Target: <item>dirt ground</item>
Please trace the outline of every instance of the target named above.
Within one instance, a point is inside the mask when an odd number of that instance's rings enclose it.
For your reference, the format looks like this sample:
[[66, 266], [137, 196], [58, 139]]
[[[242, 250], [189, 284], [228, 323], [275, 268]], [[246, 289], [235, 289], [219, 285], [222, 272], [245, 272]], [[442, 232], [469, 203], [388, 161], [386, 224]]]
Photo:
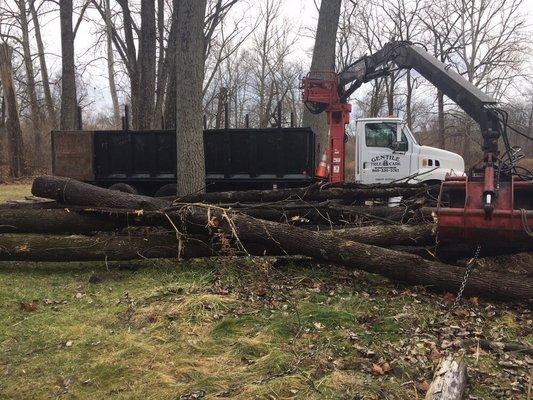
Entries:
[[[175, 260], [150, 260], [133, 262], [45, 263], [0, 262], [0, 399], [47, 399], [51, 398], [120, 399], [422, 399], [438, 360], [450, 353], [464, 356], [468, 366], [469, 381], [466, 399], [526, 399], [531, 379], [531, 356], [518, 352], [503, 353], [498, 348], [500, 342], [519, 341], [533, 347], [533, 315], [525, 305], [496, 303], [476, 298], [464, 299], [458, 309], [449, 310], [455, 294], [434, 294], [421, 287], [407, 287], [373, 275], [296, 258], [215, 258], [179, 262]], [[13, 198], [27, 193], [28, 186], [0, 188], [1, 199]], [[481, 348], [479, 338], [494, 342], [493, 349]]]

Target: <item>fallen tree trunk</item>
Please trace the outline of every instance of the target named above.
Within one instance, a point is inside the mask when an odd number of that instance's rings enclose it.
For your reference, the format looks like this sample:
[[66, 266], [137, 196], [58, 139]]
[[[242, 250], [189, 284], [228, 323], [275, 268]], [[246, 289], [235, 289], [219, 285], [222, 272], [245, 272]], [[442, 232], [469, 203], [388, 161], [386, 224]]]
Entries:
[[315, 184], [308, 187], [272, 190], [258, 190], [203, 193], [181, 197], [176, 199], [179, 202], [185, 202], [192, 203], [201, 202], [213, 204], [214, 203], [232, 203], [237, 202], [250, 203], [283, 201], [292, 199], [297, 200], [304, 200], [323, 201], [333, 199], [363, 200], [377, 198], [388, 198], [401, 196], [405, 198], [415, 196], [425, 192], [425, 187], [421, 186], [377, 186], [379, 185], [366, 186], [362, 185], [350, 187], [344, 187], [326, 186], [323, 190], [321, 185]]
[[438, 366], [435, 373], [434, 378], [425, 396], [425, 400], [462, 400], [464, 392], [466, 388], [467, 378], [467, 372], [466, 365], [462, 359], [458, 359], [450, 356], [441, 361]]
[[336, 238], [349, 240], [361, 243], [370, 244], [381, 247], [394, 245], [401, 246], [421, 246], [435, 244], [436, 229], [436, 225], [432, 224], [412, 225], [389, 225], [367, 226], [359, 228], [351, 228], [331, 230], [324, 232]]
[[107, 213], [103, 212], [97, 213], [80, 212], [75, 210], [61, 209], [8, 209], [0, 211], [0, 233], [62, 233], [83, 234], [100, 231], [112, 231], [117, 229], [121, 229], [130, 225], [136, 225], [133, 213]]
[[36, 196], [55, 200], [64, 205], [71, 205], [110, 208], [120, 208], [136, 210], [155, 210], [165, 208], [170, 206], [170, 202], [161, 198], [156, 198], [115, 191], [99, 187], [68, 178], [52, 176], [42, 176], [35, 179], [32, 186], [32, 194]]
[[[173, 229], [167, 217], [179, 220], [179, 215], [175, 213], [149, 212], [137, 213], [124, 210], [74, 209], [49, 209], [3, 210], [0, 214], [0, 233], [11, 233], [86, 234], [94, 232], [106, 232], [120, 230], [132, 226], [140, 226], [161, 227]], [[321, 233], [337, 237], [380, 246], [400, 245], [413, 246], [422, 246], [435, 243], [435, 225], [431, 224], [422, 225], [382, 225], [320, 231]]]
[[[233, 249], [232, 254], [271, 255], [305, 255], [324, 262], [340, 264], [350, 268], [357, 268], [405, 282], [451, 291], [457, 290], [464, 274], [464, 268], [438, 263], [413, 255], [338, 238], [331, 234], [325, 234], [303, 230], [295, 227], [255, 219], [241, 215], [227, 216], [211, 211], [209, 222], [207, 218], [207, 210], [195, 208], [190, 214], [172, 218], [178, 227], [183, 216], [189, 224], [198, 227], [210, 226], [212, 230], [218, 230], [228, 237], [233, 237], [237, 253]], [[144, 232], [144, 236], [126, 235], [65, 236], [8, 234], [0, 236], [0, 260], [47, 261], [120, 260], [146, 258], [177, 258], [181, 247], [181, 258], [201, 257], [226, 254], [228, 240], [224, 240], [222, 245], [218, 240], [220, 234], [213, 235], [212, 239], [182, 236], [181, 246], [174, 231], [167, 234]], [[528, 302], [533, 298], [533, 277], [487, 271], [474, 271], [469, 278], [465, 293], [511, 300], [516, 299]]]
[[[320, 186], [315, 184], [308, 187], [274, 190], [254, 190], [246, 191], [203, 193], [178, 198], [179, 203], [187, 203], [204, 202], [208, 203], [267, 202], [291, 200], [322, 201], [334, 199], [346, 199], [352, 201], [376, 198], [384, 198], [401, 196], [410, 197], [419, 194], [424, 189], [419, 186], [380, 187], [376, 186], [351, 188], [333, 187], [322, 190]], [[114, 208], [126, 208], [152, 210], [168, 207], [172, 202], [167, 198], [155, 198], [114, 191], [113, 195], [106, 189], [74, 180], [69, 178], [50, 176], [42, 176], [35, 179], [32, 188], [32, 193], [36, 196], [53, 199], [63, 204], [70, 205], [96, 206]]]
[[[46, 235], [33, 235], [9, 234], [0, 236], [0, 261], [55, 261], [59, 262], [78, 261], [104, 261], [129, 260], [149, 258], [179, 258], [178, 243], [175, 235], [167, 234], [158, 234], [143, 236], [119, 235], [106, 235], [86, 236], [76, 235], [68, 236]], [[209, 257], [214, 254], [209, 245], [201, 241], [191, 239], [183, 243], [182, 258]]]
[[[329, 236], [295, 227], [252, 218], [242, 215], [231, 215], [212, 209], [208, 211], [206, 207], [191, 206], [183, 218], [194, 225], [216, 227], [228, 235], [235, 236], [239, 244], [256, 243], [268, 246], [273, 244], [286, 253], [305, 255], [321, 261], [343, 265], [349, 268], [355, 268], [382, 275], [392, 279], [449, 291], [457, 291], [462, 281], [464, 274], [464, 268], [425, 259], [419, 256]], [[475, 270], [470, 275], [464, 293], [509, 300], [514, 299], [529, 302], [533, 299], [533, 279], [501, 273]]]
[[[211, 242], [209, 237], [203, 236], [182, 236], [179, 240], [174, 232], [151, 232], [141, 235], [137, 234], [124, 234], [118, 235], [102, 233], [90, 236], [78, 235], [67, 235], [4, 234], [0, 236], [0, 261], [30, 261], [53, 262], [92, 261], [117, 261], [160, 258], [169, 259], [182, 259], [199, 258], [228, 255], [227, 249], [218, 242]], [[279, 249], [272, 246], [251, 243], [246, 245], [246, 252], [232, 250], [231, 255], [281, 256], [287, 254]]]
[[[320, 261], [344, 265], [350, 268], [357, 268], [382, 275], [392, 279], [449, 291], [457, 291], [464, 276], [464, 268], [427, 260], [418, 256], [325, 235], [288, 225], [257, 219], [206, 205], [182, 207], [179, 214], [173, 219], [175, 225], [182, 228], [191, 227], [198, 229], [205, 229], [209, 234], [216, 228], [226, 235], [231, 236], [240, 247], [245, 243], [276, 247], [287, 254], [298, 254], [308, 256]], [[97, 203], [109, 207], [134, 208], [159, 207], [167, 202], [152, 203], [154, 199], [111, 191], [63, 178], [44, 177], [34, 183], [35, 195], [54, 198], [60, 202], [84, 205]], [[464, 293], [511, 300], [516, 299], [529, 302], [533, 299], [533, 279], [513, 276], [495, 272], [474, 270], [471, 274]]]

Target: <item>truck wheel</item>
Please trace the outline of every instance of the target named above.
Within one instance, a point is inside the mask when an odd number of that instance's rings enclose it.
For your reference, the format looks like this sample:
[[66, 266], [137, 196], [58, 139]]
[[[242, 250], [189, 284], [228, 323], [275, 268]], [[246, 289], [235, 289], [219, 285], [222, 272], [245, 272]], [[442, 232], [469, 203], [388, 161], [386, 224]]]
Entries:
[[117, 183], [112, 185], [108, 188], [111, 190], [123, 192], [133, 194], [138, 194], [138, 193], [137, 189], [130, 185], [125, 183]]
[[166, 184], [157, 190], [154, 196], [155, 197], [160, 197], [175, 196], [177, 192], [176, 184]]

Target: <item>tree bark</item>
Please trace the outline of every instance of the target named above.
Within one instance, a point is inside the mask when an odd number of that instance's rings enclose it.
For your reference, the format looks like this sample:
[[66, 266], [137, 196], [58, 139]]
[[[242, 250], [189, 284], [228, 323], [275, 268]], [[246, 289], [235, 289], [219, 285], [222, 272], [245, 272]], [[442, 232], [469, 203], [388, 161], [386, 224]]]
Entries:
[[[5, 234], [0, 236], [0, 260], [15, 261], [56, 261], [60, 262], [77, 261], [101, 261], [128, 260], [150, 258], [178, 258], [178, 242], [175, 235], [157, 235], [143, 236], [119, 235], [73, 236], [35, 235]], [[210, 256], [211, 252], [208, 246], [195, 240], [185, 242], [183, 258]]]
[[157, 38], [158, 48], [157, 71], [157, 76], [155, 93], [154, 116], [153, 127], [156, 128], [163, 129], [163, 116], [162, 107], [164, 96], [164, 91], [166, 83], [165, 62], [165, 46], [164, 42], [165, 26], [165, 0], [157, 0]]
[[205, 162], [203, 142], [202, 93], [205, 61], [204, 34], [203, 30], [206, 7], [206, 0], [180, 0], [177, 15], [178, 22], [176, 72], [176, 92], [180, 94], [179, 99], [176, 103], [176, 132], [177, 154], [177, 194], [181, 196], [205, 191]]
[[[391, 279], [440, 290], [457, 291], [463, 280], [464, 268], [427, 260], [419, 256], [361, 243], [323, 235], [292, 226], [256, 219], [242, 215], [230, 214], [203, 207], [191, 206], [183, 218], [193, 226], [207, 226], [217, 229], [240, 243], [252, 243], [275, 247], [288, 254], [298, 254], [311, 257], [319, 261], [343, 265], [349, 268], [355, 268], [382, 275]], [[486, 271], [474, 271], [470, 274], [465, 290], [465, 294], [529, 302], [533, 301], [533, 278]]]
[[167, 129], [176, 129], [176, 104], [177, 100], [176, 91], [176, 75], [175, 71], [177, 47], [178, 21], [177, 13], [179, 9], [180, 0], [173, 0], [173, 8], [171, 24], [168, 39], [165, 61], [165, 67], [163, 68], [160, 87], [165, 96], [161, 95], [160, 103], [156, 106], [156, 110], [160, 107], [163, 114], [164, 128]]
[[132, 121], [133, 129], [139, 129], [136, 125], [138, 121], [137, 115], [139, 113], [141, 101], [139, 91], [140, 87], [139, 80], [139, 69], [136, 50], [135, 41], [133, 33], [133, 21], [129, 4], [127, 0], [117, 0], [117, 3], [121, 6], [123, 17], [123, 26], [125, 41], [123, 60], [126, 65], [130, 82], [130, 95], [131, 103]]
[[434, 378], [425, 396], [425, 400], [462, 400], [465, 389], [466, 389], [467, 377], [467, 372], [466, 365], [462, 359], [457, 359], [450, 356], [440, 362], [435, 373]]
[[[127, 235], [97, 235], [90, 237], [68, 236], [8, 234], [0, 235], [0, 260], [47, 261], [122, 260], [144, 258], [179, 258], [202, 257], [226, 254], [228, 241], [217, 242], [221, 234], [228, 238], [232, 238], [237, 250], [231, 250], [230, 254], [273, 255], [304, 255], [320, 261], [342, 265], [379, 274], [392, 279], [414, 284], [422, 284], [432, 289], [457, 290], [464, 274], [464, 268], [426, 260], [421, 257], [304, 230], [286, 225], [263, 221], [240, 215], [224, 214], [214, 210], [210, 213], [204, 208], [192, 207], [188, 213], [180, 215], [185, 219], [174, 222], [181, 229], [185, 227], [179, 224], [185, 220], [191, 227], [204, 227], [209, 223], [210, 229], [215, 230], [213, 242], [204, 236], [177, 236], [175, 232], [147, 234], [144, 230], [141, 237], [136, 236], [134, 231]], [[470, 276], [466, 289], [467, 294], [510, 300], [531, 302], [533, 298], [533, 279], [527, 276], [489, 271], [475, 272]]]
[[135, 210], [155, 210], [168, 207], [171, 203], [161, 198], [155, 198], [106, 189], [84, 183], [68, 178], [52, 176], [42, 176], [35, 179], [32, 186], [32, 193], [36, 196], [55, 200], [63, 204], [93, 207], [112, 208], [119, 208]]
[[41, 74], [42, 85], [49, 122], [54, 129], [57, 125], [57, 120], [56, 109], [53, 98], [51, 93], [49, 76], [48, 71], [40, 27], [39, 18], [35, 6], [35, 0], [29, 0], [29, 6], [34, 28]]
[[437, 93], [438, 115], [438, 138], [439, 148], [446, 149], [445, 127], [444, 110], [444, 95], [442, 91], [438, 90]]
[[410, 187], [406, 186], [392, 187], [365, 186], [341, 187], [332, 187], [322, 190], [316, 184], [309, 187], [273, 190], [259, 190], [239, 191], [217, 192], [184, 196], [177, 198], [181, 202], [231, 203], [238, 202], [269, 202], [293, 199], [294, 200], [311, 200], [322, 201], [332, 199], [345, 199], [353, 201], [375, 198], [384, 198], [400, 196], [407, 197], [411, 197], [421, 193], [421, 187], [414, 186]]
[[11, 177], [20, 177], [26, 173], [25, 162], [23, 152], [24, 147], [17, 103], [16, 95], [13, 82], [13, 73], [11, 61], [12, 59], [12, 48], [6, 43], [0, 43], [0, 80], [2, 84], [4, 101], [5, 101], [7, 114], [5, 125], [8, 137], [9, 153], [9, 164]]
[[141, 3], [141, 28], [139, 42], [139, 52], [138, 61], [140, 77], [139, 80], [139, 112], [133, 115], [138, 120], [133, 124], [140, 130], [152, 129], [154, 114], [156, 67], [156, 42], [157, 36], [156, 32], [155, 9], [155, 0], [143, 0]]
[[26, 94], [27, 92], [30, 107], [32, 127], [34, 140], [34, 148], [33, 157], [37, 167], [43, 167], [44, 163], [44, 153], [42, 133], [42, 117], [40, 108], [38, 103], [34, 73], [34, 68], [30, 45], [29, 32], [28, 13], [25, 0], [18, 0], [17, 4], [19, 11], [20, 24], [22, 36], [23, 57], [26, 74]]
[[421, 246], [435, 244], [436, 230], [436, 225], [432, 224], [424, 224], [415, 226], [405, 225], [380, 225], [355, 228], [337, 229], [324, 232], [322, 233], [338, 238], [353, 241], [361, 243], [370, 244], [381, 247], [386, 247], [394, 245], [411, 246]]
[[[311, 65], [311, 72], [324, 71], [335, 71], [335, 58], [336, 36], [339, 23], [341, 4], [342, 0], [322, 0], [320, 8], [312, 60]], [[304, 112], [302, 126], [309, 127], [315, 132], [316, 138], [316, 147], [315, 158], [317, 165], [320, 160], [323, 153], [329, 146], [329, 129], [326, 120], [326, 115], [322, 114], [316, 115], [312, 114], [306, 109]]]
[[[119, 230], [132, 226], [159, 227], [174, 229], [167, 218], [169, 217], [179, 222], [179, 215], [175, 212], [143, 212], [141, 216], [133, 211], [105, 209], [78, 209], [75, 207], [67, 209], [62, 208], [42, 209], [3, 209], [0, 215], [0, 233], [37, 233], [56, 234], [60, 233], [77, 234], [85, 234], [93, 232], [107, 232]], [[436, 231], [434, 224], [423, 224], [421, 225], [382, 225], [340, 229], [326, 229], [319, 231], [320, 234], [385, 247], [394, 245], [419, 246], [434, 244]], [[244, 214], [248, 215], [245, 210]]]
[[112, 99], [113, 119], [113, 124], [116, 128], [120, 126], [120, 108], [116, 86], [115, 80], [114, 57], [114, 53], [112, 37], [113, 33], [111, 14], [111, 5], [110, 7], [111, 0], [105, 0], [105, 20], [106, 28], [107, 62], [108, 76], [111, 99]]
[[76, 82], [74, 52], [74, 37], [72, 23], [73, 8], [72, 4], [72, 0], [61, 0], [60, 5], [61, 44], [62, 52], [62, 69], [61, 92], [61, 105], [60, 130], [78, 130], [77, 96], [76, 91]]

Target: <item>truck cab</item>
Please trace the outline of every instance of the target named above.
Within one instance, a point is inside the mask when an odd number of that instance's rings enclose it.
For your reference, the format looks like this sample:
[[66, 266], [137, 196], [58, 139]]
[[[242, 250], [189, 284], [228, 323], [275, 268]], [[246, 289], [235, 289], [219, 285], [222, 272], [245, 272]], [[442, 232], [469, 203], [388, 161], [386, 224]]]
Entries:
[[447, 173], [453, 175], [460, 176], [464, 174], [464, 160], [460, 155], [444, 150], [418, 144], [413, 134], [400, 118], [387, 117], [389, 118], [362, 118], [356, 120], [355, 175], [355, 181], [364, 184], [383, 184], [393, 182], [402, 182], [416, 183], [421, 182], [436, 183], [444, 180]]

